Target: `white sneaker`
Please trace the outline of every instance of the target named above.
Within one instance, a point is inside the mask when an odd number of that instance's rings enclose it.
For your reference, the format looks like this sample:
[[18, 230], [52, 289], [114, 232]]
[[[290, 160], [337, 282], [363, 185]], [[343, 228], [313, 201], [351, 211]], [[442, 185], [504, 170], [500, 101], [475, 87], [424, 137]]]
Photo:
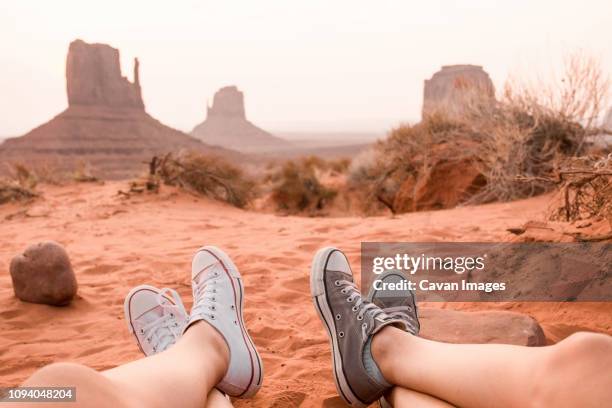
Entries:
[[160, 289], [147, 285], [141, 285], [132, 289], [127, 296], [124, 303], [124, 311], [129, 331], [134, 334], [138, 345], [142, 352], [147, 356], [164, 351], [176, 342], [180, 337], [186, 325], [188, 318], [185, 308], [177, 292], [168, 288]]
[[200, 249], [195, 255], [192, 262], [192, 287], [194, 301], [187, 328], [192, 324], [200, 320], [204, 320], [216, 329], [225, 340], [228, 346], [230, 357], [228, 369], [222, 381], [217, 385], [218, 389], [233, 397], [246, 398], [253, 396], [261, 386], [263, 375], [263, 368], [261, 359], [245, 327], [243, 319], [243, 304], [244, 290], [240, 273], [229, 257], [217, 247], [207, 246]]

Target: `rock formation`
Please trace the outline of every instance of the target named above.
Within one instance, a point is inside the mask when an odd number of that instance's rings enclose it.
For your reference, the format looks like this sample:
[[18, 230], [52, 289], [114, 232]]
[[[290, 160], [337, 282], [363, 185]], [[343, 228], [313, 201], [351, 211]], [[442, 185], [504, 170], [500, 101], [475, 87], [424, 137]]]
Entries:
[[229, 86], [220, 89], [214, 96], [213, 105], [207, 108], [207, 116], [205, 121], [194, 128], [191, 134], [205, 143], [232, 149], [244, 152], [257, 153], [290, 148], [290, 143], [259, 128], [246, 119], [243, 93], [234, 86]]
[[134, 65], [134, 83], [129, 82], [126, 77], [121, 76], [119, 54], [119, 50], [104, 44], [88, 44], [79, 39], [70, 44], [66, 66], [67, 92], [69, 106], [102, 106], [114, 108], [135, 108], [144, 110], [144, 104], [142, 99], [139, 78], [139, 64], [136, 58]]
[[90, 164], [95, 176], [114, 179], [135, 176], [145, 168], [143, 161], [148, 160], [154, 155], [184, 148], [219, 154], [233, 154], [218, 148], [213, 148], [179, 131], [164, 125], [146, 113], [141, 94], [138, 59], [134, 65], [134, 83], [121, 75], [118, 50], [104, 44], [89, 44], [77, 39], [70, 44], [66, 67], [68, 108], [51, 120], [23, 136], [6, 140], [0, 147], [0, 159], [4, 161], [25, 162], [33, 164], [44, 163], [53, 168], [70, 171], [83, 162]]
[[419, 317], [421, 324], [420, 336], [433, 340], [451, 343], [474, 343], [478, 344], [491, 343], [512, 344], [526, 346], [541, 346], [546, 345], [546, 339], [543, 330], [537, 322], [529, 316], [514, 312], [500, 311], [489, 311], [467, 312], [445, 309], [427, 308], [419, 308]]
[[452, 116], [464, 113], [467, 105], [477, 102], [494, 103], [495, 99], [494, 94], [494, 86], [489, 76], [481, 66], [471, 65], [451, 65], [449, 66], [443, 66], [442, 69], [434, 74], [431, 79], [425, 81], [422, 114], [423, 117], [436, 112], [443, 112]]
[[16, 256], [11, 260], [10, 271], [15, 295], [21, 300], [34, 303], [40, 303], [58, 306], [68, 304], [77, 293], [77, 282], [68, 255], [63, 247], [54, 241], [48, 241], [29, 246], [24, 253]]

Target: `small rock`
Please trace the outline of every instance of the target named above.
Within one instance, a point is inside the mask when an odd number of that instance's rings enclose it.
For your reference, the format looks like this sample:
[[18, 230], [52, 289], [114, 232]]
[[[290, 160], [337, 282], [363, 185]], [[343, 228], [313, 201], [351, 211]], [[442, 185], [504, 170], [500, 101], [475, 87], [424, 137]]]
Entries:
[[52, 241], [47, 241], [29, 246], [24, 253], [16, 256], [11, 260], [10, 271], [15, 295], [20, 299], [27, 302], [40, 303], [59, 306], [68, 304], [77, 293], [77, 282], [67, 253], [61, 245]]
[[514, 312], [500, 311], [487, 311], [465, 312], [446, 309], [419, 308], [419, 318], [421, 322], [421, 336], [428, 339], [451, 343], [474, 343], [478, 344], [491, 343], [512, 344], [526, 346], [542, 346], [546, 344], [546, 339], [543, 331], [537, 321], [529, 316]]

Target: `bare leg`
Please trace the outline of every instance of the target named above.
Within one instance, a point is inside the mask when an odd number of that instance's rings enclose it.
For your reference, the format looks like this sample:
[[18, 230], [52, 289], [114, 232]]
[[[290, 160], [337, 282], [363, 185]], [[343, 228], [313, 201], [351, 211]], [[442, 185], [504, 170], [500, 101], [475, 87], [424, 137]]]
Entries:
[[[77, 402], [74, 407], [105, 407], [109, 406], [124, 407], [165, 407], [170, 406], [193, 407], [202, 407], [206, 405], [207, 395], [222, 378], [226, 371], [229, 359], [229, 351], [224, 340], [218, 332], [205, 322], [201, 321], [191, 326], [176, 344], [164, 352], [117, 367], [100, 373], [90, 368], [81, 365], [66, 363], [53, 364], [43, 368], [35, 373], [25, 382], [23, 386], [71, 386], [76, 387]], [[20, 408], [29, 406], [21, 403]], [[30, 406], [37, 407], [36, 402]]]
[[433, 396], [459, 406], [480, 407], [491, 406], [493, 400], [496, 406], [518, 407], [531, 406], [604, 406], [612, 400], [612, 390], [609, 373], [612, 366], [612, 337], [600, 334], [582, 333], [576, 334], [554, 346], [534, 348], [498, 344], [476, 345], [448, 344], [419, 338], [392, 327], [387, 327], [374, 337], [372, 344], [372, 353], [385, 378], [393, 384]]
[[214, 388], [208, 393], [206, 404], [206, 408], [228, 408], [233, 406], [231, 402], [225, 395], [215, 388]]
[[426, 394], [424, 394], [411, 390], [396, 386], [385, 396], [386, 400], [390, 403], [392, 407], [408, 407], [431, 408], [452, 408], [454, 407], [446, 402]]

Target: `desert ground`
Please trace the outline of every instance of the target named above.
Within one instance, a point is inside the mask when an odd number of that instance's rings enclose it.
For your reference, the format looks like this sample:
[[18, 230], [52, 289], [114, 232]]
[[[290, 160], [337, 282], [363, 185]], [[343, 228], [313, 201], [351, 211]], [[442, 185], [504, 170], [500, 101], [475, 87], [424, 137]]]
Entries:
[[[122, 308], [124, 297], [133, 286], [144, 283], [178, 289], [188, 309], [191, 304], [190, 275], [191, 256], [202, 244], [216, 245], [230, 254], [241, 271], [246, 285], [245, 320], [264, 360], [265, 374], [263, 387], [254, 399], [236, 402], [237, 407], [306, 406], [339, 406], [332, 377], [328, 339], [311, 303], [308, 277], [311, 258], [319, 247], [333, 245], [345, 250], [359, 274], [360, 241], [505, 241], [513, 238], [505, 229], [543, 218], [551, 196], [542, 196], [527, 200], [397, 216], [329, 218], [282, 216], [246, 211], [165, 186], [159, 194], [143, 194], [125, 198], [116, 193], [127, 188], [126, 182], [107, 182], [103, 184], [75, 184], [41, 187], [44, 196], [28, 204], [8, 204], [0, 207], [0, 234], [3, 244], [0, 250], [0, 386], [17, 385], [38, 368], [55, 361], [76, 361], [101, 370], [142, 357], [124, 321]], [[68, 307], [56, 307], [22, 302], [14, 297], [9, 272], [10, 259], [30, 244], [44, 240], [54, 240], [67, 247], [79, 284], [78, 296]], [[612, 303], [569, 303], [439, 304], [430, 306], [471, 310], [500, 309], [517, 311], [530, 315], [540, 323], [550, 344], [576, 331], [589, 330], [612, 334]]]

